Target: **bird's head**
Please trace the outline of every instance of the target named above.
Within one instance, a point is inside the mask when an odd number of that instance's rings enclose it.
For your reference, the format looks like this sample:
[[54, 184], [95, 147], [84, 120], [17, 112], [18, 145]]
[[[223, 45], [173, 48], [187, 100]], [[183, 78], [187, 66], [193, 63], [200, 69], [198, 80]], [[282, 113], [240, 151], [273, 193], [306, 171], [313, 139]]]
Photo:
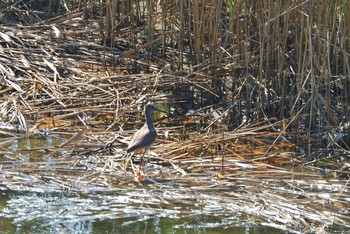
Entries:
[[146, 105], [144, 110], [146, 114], [149, 113], [153, 113], [153, 111], [157, 111], [161, 112], [166, 113], [166, 112], [157, 108], [153, 103], [150, 103]]

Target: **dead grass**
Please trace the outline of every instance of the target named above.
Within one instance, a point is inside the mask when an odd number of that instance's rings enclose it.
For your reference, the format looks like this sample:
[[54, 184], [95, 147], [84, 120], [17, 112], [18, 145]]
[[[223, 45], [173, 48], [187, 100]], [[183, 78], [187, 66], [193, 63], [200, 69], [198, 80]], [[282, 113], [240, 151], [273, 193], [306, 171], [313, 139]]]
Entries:
[[[176, 8], [177, 1], [162, 2], [162, 12], [167, 22], [161, 34], [170, 38], [159, 38], [154, 24], [147, 24], [147, 43], [139, 43], [134, 39], [129, 41], [131, 33], [140, 30], [135, 24], [120, 31], [113, 46], [107, 47], [110, 26], [101, 44], [101, 22], [93, 20], [82, 20], [80, 11], [47, 22], [30, 26], [0, 26], [1, 38], [0, 56], [1, 88], [0, 105], [1, 135], [5, 137], [1, 142], [0, 190], [48, 192], [69, 190], [89, 193], [93, 191], [115, 191], [119, 189], [140, 189], [122, 152], [128, 139], [143, 122], [142, 107], [147, 101], [153, 101], [171, 113], [168, 117], [158, 116], [157, 126], [161, 134], [153, 150], [147, 157], [145, 188], [151, 188], [143, 201], [147, 205], [167, 203], [189, 205], [190, 198], [205, 208], [214, 205], [224, 212], [244, 212], [256, 222], [292, 231], [309, 232], [322, 231], [333, 225], [348, 227], [349, 171], [335, 162], [329, 170], [312, 163], [319, 153], [310, 159], [297, 142], [312, 144], [319, 141], [319, 136], [313, 138], [310, 131], [323, 107], [330, 109], [330, 97], [314, 92], [317, 87], [328, 87], [332, 84], [343, 85], [343, 77], [329, 83], [318, 74], [328, 62], [318, 63], [315, 49], [326, 45], [333, 47], [320, 38], [317, 45], [312, 44], [319, 35], [313, 35], [311, 16], [302, 11], [306, 1], [292, 7], [283, 6], [266, 20], [263, 9], [274, 7], [262, 4], [262, 11], [254, 12], [259, 16], [253, 21], [247, 20], [249, 14], [230, 12], [237, 24], [229, 24], [229, 28], [237, 34], [234, 40], [233, 34], [222, 35], [227, 45], [211, 46], [207, 52], [205, 42], [220, 43], [216, 35], [224, 32], [218, 27], [207, 37], [204, 30], [222, 20], [211, 5], [207, 7], [197, 1], [181, 2], [180, 8]], [[295, 82], [286, 75], [274, 83], [269, 68], [277, 64], [279, 74], [291, 74], [293, 65], [286, 61], [287, 48], [273, 49], [274, 53], [268, 53], [274, 45], [286, 45], [288, 31], [279, 38], [268, 38], [281, 22], [288, 23], [293, 14], [302, 15], [292, 28], [304, 24], [308, 32], [300, 31], [297, 37], [306, 39], [293, 52], [299, 57]], [[188, 41], [180, 41], [177, 48], [166, 51], [163, 43], [163, 59], [157, 58], [155, 43], [161, 41], [168, 43], [183, 36], [167, 29], [177, 22], [180, 33], [197, 35]], [[59, 137], [58, 144], [12, 148], [7, 146], [22, 139], [42, 137], [46, 135]], [[173, 20], [165, 11], [169, 7], [184, 14], [181, 21]], [[187, 44], [193, 45], [196, 64], [191, 65], [187, 59]], [[186, 9], [198, 9], [191, 16], [197, 24], [186, 24]], [[241, 31], [248, 27], [260, 32], [260, 38]], [[291, 105], [289, 118], [277, 105], [286, 106], [286, 101]], [[266, 107], [277, 108], [270, 113], [279, 119], [272, 118], [264, 112]], [[243, 12], [248, 13], [247, 5], [237, 3]], [[310, 118], [308, 130], [300, 121]], [[286, 93], [288, 82], [294, 83], [289, 87], [296, 93]], [[292, 125], [297, 130], [295, 135], [288, 131]], [[35, 161], [27, 160], [34, 155], [41, 155]], [[156, 9], [149, 12], [153, 16], [159, 13]], [[304, 50], [310, 53], [303, 55]]]

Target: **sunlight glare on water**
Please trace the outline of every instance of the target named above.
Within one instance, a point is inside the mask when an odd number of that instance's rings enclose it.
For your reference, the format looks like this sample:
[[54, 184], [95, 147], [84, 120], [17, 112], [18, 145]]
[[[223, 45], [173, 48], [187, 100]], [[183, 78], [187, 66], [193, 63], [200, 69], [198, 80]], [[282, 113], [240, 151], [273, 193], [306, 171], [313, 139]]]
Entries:
[[179, 215], [181, 213], [171, 209], [152, 207], [144, 207], [140, 206], [143, 199], [130, 197], [130, 194], [124, 195], [97, 194], [90, 196], [82, 196], [72, 193], [49, 193], [45, 194], [27, 193], [8, 194], [3, 192], [1, 198], [2, 209], [0, 211], [0, 221], [5, 228], [1, 231], [10, 232], [16, 230], [16, 232], [40, 232], [55, 233], [59, 232], [78, 233], [95, 233], [99, 231], [112, 231], [117, 233], [124, 232], [129, 233], [145, 231], [149, 232], [166, 233], [168, 232], [183, 233], [184, 230], [208, 233], [229, 233], [234, 230], [237, 233], [246, 233], [247, 230], [259, 230], [259, 233], [284, 233], [273, 228], [260, 227], [252, 227], [239, 221], [240, 214], [215, 215], [215, 203], [205, 208], [209, 212], [196, 212], [199, 214]]

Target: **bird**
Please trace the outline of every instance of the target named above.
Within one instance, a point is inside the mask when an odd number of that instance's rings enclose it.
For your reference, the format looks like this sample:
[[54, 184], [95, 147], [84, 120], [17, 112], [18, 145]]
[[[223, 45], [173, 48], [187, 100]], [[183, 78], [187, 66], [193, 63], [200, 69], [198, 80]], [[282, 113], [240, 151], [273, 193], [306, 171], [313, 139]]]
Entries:
[[142, 167], [144, 155], [154, 142], [157, 136], [157, 133], [154, 124], [152, 115], [154, 111], [158, 111], [160, 112], [167, 113], [166, 112], [159, 109], [152, 103], [148, 103], [144, 108], [145, 122], [142, 128], [137, 131], [132, 137], [130, 141], [126, 150], [128, 154], [133, 152], [136, 151], [143, 149], [144, 151], [141, 157], [140, 162], [141, 167]]

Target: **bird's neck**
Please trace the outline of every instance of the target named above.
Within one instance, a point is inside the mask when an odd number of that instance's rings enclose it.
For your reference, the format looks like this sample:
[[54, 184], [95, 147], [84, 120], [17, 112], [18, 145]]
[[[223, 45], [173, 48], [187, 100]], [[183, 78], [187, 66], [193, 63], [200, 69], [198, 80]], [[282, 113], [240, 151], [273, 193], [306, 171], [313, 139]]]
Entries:
[[149, 128], [154, 128], [153, 118], [152, 117], [152, 113], [150, 112], [148, 113], [147, 113], [145, 117], [146, 119], [146, 123]]

